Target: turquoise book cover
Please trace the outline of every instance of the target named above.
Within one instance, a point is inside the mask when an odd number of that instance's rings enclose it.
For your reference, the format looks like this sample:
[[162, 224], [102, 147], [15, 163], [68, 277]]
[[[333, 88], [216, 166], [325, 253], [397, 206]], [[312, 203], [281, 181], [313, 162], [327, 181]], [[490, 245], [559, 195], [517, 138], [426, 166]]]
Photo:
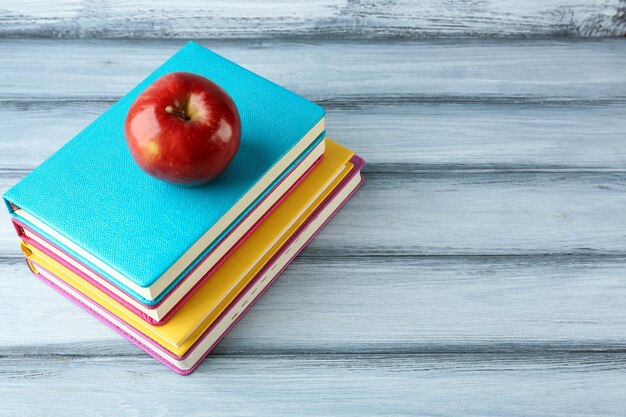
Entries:
[[[44, 223], [141, 287], [149, 287], [268, 172], [272, 167], [307, 135], [319, 128], [304, 155], [323, 139], [323, 109], [310, 101], [249, 71], [195, 43], [190, 42], [64, 146], [7, 192], [4, 197], [10, 210], [17, 206]], [[161, 76], [174, 71], [184, 71], [199, 74], [217, 83], [232, 97], [240, 113], [242, 132], [240, 148], [228, 169], [216, 180], [203, 187], [185, 188], [160, 181], [145, 174], [132, 159], [125, 141], [123, 124], [130, 105], [145, 88]], [[103, 271], [96, 271], [123, 289], [129, 289]], [[161, 296], [175, 285], [175, 281]], [[137, 298], [146, 301], [129, 290]]]

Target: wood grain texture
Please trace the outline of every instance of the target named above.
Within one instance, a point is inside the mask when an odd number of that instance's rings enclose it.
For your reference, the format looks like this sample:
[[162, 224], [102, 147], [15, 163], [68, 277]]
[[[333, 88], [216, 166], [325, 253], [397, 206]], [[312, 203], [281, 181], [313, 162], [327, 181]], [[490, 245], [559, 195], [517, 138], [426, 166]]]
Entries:
[[[626, 242], [622, 225], [626, 196], [626, 115], [625, 43], [620, 40], [463, 40], [361, 42], [326, 40], [320, 34], [315, 41], [256, 40], [203, 42], [209, 47], [327, 107], [329, 135], [366, 157], [365, 185], [190, 378], [175, 375], [38, 281], [25, 267], [7, 214], [0, 211], [0, 277], [3, 283], [0, 328], [0, 414], [13, 415], [296, 415], [625, 415], [622, 390], [626, 349]], [[7, 189], [87, 124], [182, 45], [182, 40], [26, 40], [2, 39], [0, 49], [0, 192]], [[19, 25], [27, 36], [156, 36], [179, 17], [155, 23], [149, 11], [144, 28], [133, 13], [141, 4], [104, 3], [89, 17], [76, 11], [84, 4], [26, 2], [20, 18], [12, 5], [0, 4], [0, 36], [15, 36]], [[374, 37], [394, 37], [382, 19], [394, 26], [403, 16], [375, 15], [382, 5], [349, 4], [372, 9], [363, 19], [380, 29]], [[513, 32], [516, 10], [560, 7], [549, 2], [505, 5], [511, 13], [499, 21]], [[300, 36], [291, 26], [283, 32], [258, 31], [259, 38]], [[322, 13], [318, 2], [295, 6], [303, 13]], [[465, 8], [490, 10], [495, 2], [470, 3]], [[106, 18], [111, 32], [97, 32], [98, 21]], [[200, 25], [203, 14], [197, 19], [179, 18]], [[137, 28], [133, 35], [121, 34], [129, 27]], [[592, 6], [571, 6], [579, 12]], [[270, 19], [261, 25], [281, 25]]]
[[214, 357], [186, 379], [163, 369], [161, 365], [147, 358], [57, 359], [5, 359], [0, 361], [0, 380], [8, 401], [3, 402], [3, 409], [9, 415], [38, 416], [61, 415], [65, 416], [146, 415], [154, 416], [179, 415], [209, 416], [218, 415], [254, 416], [259, 415], [336, 415], [340, 416], [439, 415], [485, 415], [560, 416], [619, 415], [626, 412], [623, 397], [624, 352], [600, 354], [539, 355], [530, 357], [506, 354], [500, 355], [309, 355]]
[[576, 0], [488, 1], [472, 2], [457, 0], [443, 2], [432, 0], [417, 2], [407, 0], [375, 1], [317, 0], [302, 2], [273, 1], [262, 6], [252, 0], [233, 2], [222, 0], [203, 2], [185, 0], [175, 2], [142, 0], [131, 2], [117, 0], [104, 2], [77, 0], [66, 0], [52, 3], [38, 0], [15, 2], [4, 1], [0, 6], [0, 37], [97, 38], [297, 38], [306, 39], [317, 38], [372, 39], [441, 37], [582, 36], [622, 36], [626, 33], [625, 2], [621, 0], [602, 0], [591, 2]]
[[[408, 164], [410, 169], [511, 169], [520, 170], [623, 169], [626, 159], [621, 143], [626, 131], [626, 85], [621, 74], [626, 64], [626, 43], [617, 39], [589, 42], [539, 41], [494, 42], [490, 41], [469, 41], [461, 45], [449, 42], [339, 43], [306, 44], [277, 42], [216, 44], [216, 50], [260, 73], [316, 101], [328, 109], [328, 130], [333, 137], [362, 154], [370, 164]], [[181, 43], [169, 41], [138, 42], [48, 41], [11, 41], [0, 42], [0, 88], [3, 105], [0, 121], [8, 133], [7, 140], [0, 142], [0, 170], [15, 168], [32, 169], [92, 120], [179, 47]], [[13, 70], [26, 60], [30, 63], [19, 71]]]
[[[216, 349], [215, 353], [223, 355], [344, 354], [449, 354], [506, 353], [534, 355], [551, 352], [626, 351], [626, 287], [623, 278], [626, 273], [626, 255], [596, 257], [587, 255], [527, 256], [351, 257], [312, 256], [305, 253], [289, 268]], [[27, 269], [22, 259], [15, 257], [0, 264], [0, 274], [4, 277], [3, 302], [0, 313], [18, 317], [1, 325], [0, 357], [81, 357], [142, 356], [141, 351], [36, 279]]]
[[[354, 255], [396, 255], [517, 254], [623, 253], [626, 248], [623, 230], [615, 225], [626, 207], [626, 173], [567, 173], [501, 172], [468, 174], [464, 172], [432, 172], [428, 173], [376, 172], [374, 167], [365, 171], [366, 182], [357, 195], [347, 204], [346, 214], [342, 212], [328, 228], [313, 241], [308, 250], [311, 256], [344, 253]], [[6, 253], [18, 253], [13, 230], [6, 213], [2, 213], [0, 225], [0, 248]], [[16, 179], [0, 179], [0, 189], [4, 189]]]
[[[329, 136], [366, 158], [369, 170], [391, 170], [423, 173], [436, 170], [473, 172], [500, 171], [528, 171], [561, 172], [581, 170], [601, 172], [626, 170], [626, 149], [623, 144], [626, 133], [626, 102], [549, 105], [470, 103], [426, 103], [399, 105], [375, 105], [331, 108], [327, 110], [326, 123]], [[37, 166], [108, 108], [109, 102], [80, 100], [55, 102], [49, 100], [29, 102], [6, 102], [0, 114], [0, 124], [8, 133], [7, 140], [0, 141], [0, 176], [16, 178]]]
[[[493, 105], [512, 103], [531, 106], [621, 103], [626, 102], [626, 88], [622, 73], [626, 63], [626, 43], [619, 38], [576, 42], [545, 40], [536, 41], [520, 40], [507, 42], [491, 40], [472, 40], [459, 43], [451, 40], [379, 42], [317, 42], [313, 43], [264, 41], [217, 42], [205, 40], [202, 44], [265, 77], [329, 108], [347, 107], [354, 108], [389, 105], [394, 106], [416, 103], [485, 103]], [[42, 100], [51, 101], [50, 106], [69, 100], [110, 101], [117, 100], [184, 45], [185, 41], [101, 41], [1, 40], [0, 45], [0, 100], [24, 103]]]

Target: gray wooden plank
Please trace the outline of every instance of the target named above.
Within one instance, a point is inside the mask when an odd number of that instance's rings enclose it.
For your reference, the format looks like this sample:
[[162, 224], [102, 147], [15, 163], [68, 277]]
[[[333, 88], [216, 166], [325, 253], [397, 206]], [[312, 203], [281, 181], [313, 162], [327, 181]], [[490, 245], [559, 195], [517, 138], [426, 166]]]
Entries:
[[[378, 166], [402, 164], [407, 170], [518, 170], [568, 171], [575, 170], [626, 170], [626, 103], [571, 105], [537, 105], [468, 103], [423, 103], [391, 106], [386, 105], [351, 108], [345, 107], [329, 109], [327, 113], [327, 129], [329, 137], [358, 152], [369, 164]], [[29, 103], [5, 103], [0, 113], [1, 132], [5, 139], [0, 141], [0, 173], [9, 173], [14, 169], [29, 170], [38, 165], [108, 108], [109, 102], [85, 101], [54, 103], [45, 101]]]
[[[412, 172], [401, 165], [382, 167], [383, 171], [377, 171], [377, 166], [365, 171], [365, 184], [330, 226], [311, 244], [310, 253], [316, 255], [333, 253], [395, 255], [504, 254], [623, 253], [626, 248], [623, 230], [620, 226], [626, 201], [626, 172], [560, 172], [554, 173], [514, 171], [477, 172], [470, 175], [463, 171]], [[2, 210], [0, 217], [0, 251], [6, 254], [15, 253], [15, 237], [6, 212]], [[18, 179], [16, 177], [0, 178], [0, 190], [5, 190]]]
[[[319, 42], [242, 41], [238, 42], [206, 41], [202, 43], [230, 59], [278, 83], [328, 107], [401, 104], [430, 102], [487, 103], [498, 105], [511, 102], [530, 105], [622, 102], [626, 101], [626, 85], [622, 69], [626, 66], [626, 43], [617, 38], [589, 41], [573, 42], [562, 40], [515, 41], [471, 40], [467, 41]], [[0, 99], [4, 101], [28, 101], [45, 99], [54, 104], [64, 100], [116, 100], [150, 73], [185, 43], [177, 40], [133, 41], [102, 41], [0, 40]]]
[[167, 37], [224, 38], [354, 38], [418, 38], [438, 36], [580, 36], [622, 36], [626, 31], [624, 15], [624, 2], [619, 0], [602, 0], [589, 3], [578, 0], [562, 0], [514, 2], [483, 1], [479, 2], [454, 1], [440, 2], [434, 0], [418, 2], [407, 0], [396, 0], [383, 2], [367, 1], [319, 0], [295, 3], [280, 1], [263, 4], [250, 0], [235, 2], [219, 0], [210, 3], [187, 1], [170, 2], [141, 0], [132, 2], [118, 0], [105, 2], [70, 0], [51, 2], [30, 0], [0, 4], [0, 36], [9, 37], [21, 36], [58, 38], [62, 37], [153, 38]]
[[625, 247], [623, 229], [619, 226], [626, 201], [624, 190], [626, 178], [624, 173], [574, 173], [511, 172], [506, 171], [468, 175], [464, 172], [408, 173], [401, 165], [398, 170], [385, 174], [365, 173], [366, 184], [347, 206], [347, 210], [311, 244], [312, 254], [343, 250], [353, 254], [501, 254], [622, 253]]
[[524, 357], [512, 355], [407, 355], [390, 356], [368, 355], [343, 355], [259, 357], [214, 357], [207, 361], [190, 377], [180, 377], [150, 360], [107, 358], [97, 360], [78, 358], [32, 358], [0, 359], [0, 396], [3, 400], [3, 411], [8, 415], [32, 416], [173, 415], [211, 416], [218, 415], [256, 416], [261, 415], [330, 415], [345, 416], [382, 415], [410, 415], [557, 416], [624, 415], [626, 408], [623, 397], [624, 352], [619, 353]]
[[[217, 348], [216, 353], [229, 355], [358, 353], [387, 354], [472, 353], [478, 352], [532, 354], [545, 352], [626, 350], [626, 283], [623, 278], [626, 273], [626, 256], [586, 256], [582, 255], [544, 256], [331, 257], [312, 256], [305, 252], [284, 273]], [[12, 318], [1, 323], [0, 356], [32, 355], [98, 357], [142, 355], [138, 349], [39, 281], [27, 269], [21, 258], [5, 258], [0, 265], [0, 275], [3, 281], [3, 302], [0, 306], [0, 315]]]
[[[624, 415], [622, 391], [626, 317], [623, 313], [624, 237], [620, 227], [625, 182], [622, 114], [625, 101], [622, 42], [607, 41], [576, 43], [539, 41], [506, 43], [475, 41], [454, 45], [448, 42], [341, 43], [219, 42], [218, 50], [330, 108], [329, 126], [369, 160], [366, 186], [233, 331], [192, 378], [177, 377], [30, 276], [17, 255], [17, 246], [5, 212], [0, 217], [0, 276], [3, 280], [0, 332], [0, 396], [3, 412], [10, 415], [84, 415], [145, 413], [214, 414], [339, 414]], [[0, 142], [0, 189], [4, 190], [180, 46], [178, 42], [59, 42], [2, 40], [0, 44], [1, 137]], [[104, 4], [88, 18], [71, 16], [74, 3], [66, 2], [41, 35], [63, 35], [54, 24], [78, 27], [73, 36], [114, 36], [88, 26], [118, 7]], [[398, 132], [384, 149], [373, 137]], [[48, 14], [40, 2], [25, 3]], [[9, 16], [10, 24], [31, 18]], [[282, 58], [285, 71], [271, 62]], [[510, 5], [509, 12], [531, 6]], [[125, 8], [131, 21], [134, 4]], [[300, 59], [308, 51], [314, 58]]]

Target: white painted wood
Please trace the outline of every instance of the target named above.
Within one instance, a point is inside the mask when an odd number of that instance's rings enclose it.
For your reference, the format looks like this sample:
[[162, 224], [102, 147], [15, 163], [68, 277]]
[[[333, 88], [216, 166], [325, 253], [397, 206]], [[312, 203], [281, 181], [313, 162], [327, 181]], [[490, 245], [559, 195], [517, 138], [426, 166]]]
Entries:
[[[501, 170], [514, 171], [537, 170], [549, 172], [580, 170], [593, 171], [626, 170], [626, 103], [567, 105], [536, 105], [469, 103], [421, 103], [404, 105], [330, 108], [327, 112], [327, 129], [329, 137], [356, 151], [365, 158], [370, 169], [379, 170], [400, 165], [408, 171], [459, 170]], [[55, 104], [51, 102], [17, 103], [5, 103], [0, 115], [0, 123], [6, 136], [0, 143], [0, 175], [20, 175], [38, 165], [108, 108], [109, 102], [78, 101]], [[21, 173], [12, 173], [17, 168]]]
[[401, 169], [393, 175], [366, 175], [366, 184], [355, 198], [348, 203], [349, 214], [340, 217], [310, 246], [318, 251], [345, 249], [362, 253], [454, 254], [522, 254], [622, 252], [626, 246], [619, 223], [626, 205], [625, 173], [599, 174], [570, 174], [499, 172], [471, 175], [461, 172], [406, 175]]
[[[472, 40], [461, 43], [455, 41], [339, 42], [267, 42], [249, 41], [231, 42], [203, 41], [204, 45], [271, 80], [328, 107], [361, 107], [369, 105], [401, 105], [411, 103], [470, 103], [540, 105], [626, 102], [626, 86], [622, 71], [626, 64], [626, 43], [619, 38], [576, 42], [562, 40], [516, 41]], [[102, 41], [2, 40], [0, 44], [0, 100], [29, 102], [47, 99], [52, 107], [60, 100], [117, 100], [184, 45], [185, 41]]]
[[[300, 44], [270, 43], [261, 48], [234, 43], [217, 44], [215, 49], [277, 81], [317, 101], [329, 109], [328, 130], [333, 137], [358, 151], [371, 163], [468, 164], [477, 167], [487, 165], [534, 167], [540, 169], [567, 169], [575, 167], [621, 169], [626, 161], [621, 143], [626, 129], [623, 115], [626, 86], [621, 75], [626, 62], [625, 43], [620, 41], [577, 43], [555, 41], [501, 43], [470, 41], [466, 46], [437, 42], [378, 44]], [[0, 119], [7, 132], [0, 146], [2, 168], [33, 168], [98, 115], [112, 102], [175, 50], [180, 44], [169, 42], [96, 44], [92, 42], [6, 41], [0, 44], [4, 59], [0, 63], [0, 90], [5, 101]], [[393, 62], [386, 63], [385, 55], [394, 56]], [[563, 72], [566, 67], [568, 82], [563, 82]]]
[[624, 353], [609, 352], [602, 354], [591, 353], [525, 356], [507, 355], [323, 355], [217, 357], [206, 362], [189, 378], [180, 377], [148, 359], [136, 358], [104, 358], [97, 360], [82, 358], [7, 358], [0, 360], [0, 395], [6, 415], [34, 416], [62, 415], [67, 416], [143, 415], [150, 416], [183, 415], [204, 416], [225, 415], [248, 416], [308, 416], [471, 415], [494, 416], [506, 415], [533, 416], [622, 416], [626, 411], [623, 396]]
[[[215, 354], [225, 355], [365, 353], [374, 354], [403, 354], [505, 352], [529, 355], [552, 351], [625, 350], [626, 346], [626, 283], [623, 278], [626, 273], [626, 257], [561, 256], [409, 257], [319, 257], [304, 253], [276, 282], [216, 349]], [[3, 259], [0, 265], [4, 301], [0, 306], [0, 315], [13, 318], [1, 323], [0, 356], [47, 355], [98, 357], [115, 356], [142, 356], [140, 350], [36, 279], [19, 258]]]
[[[310, 246], [311, 256], [331, 253], [396, 255], [503, 254], [623, 253], [626, 248], [623, 229], [618, 226], [626, 205], [626, 173], [561, 173], [489, 172], [483, 173], [447, 172], [406, 173], [401, 165], [392, 173], [365, 171], [365, 184], [340, 214]], [[16, 239], [7, 214], [3, 211], [0, 217], [0, 248], [5, 253], [17, 253]], [[12, 178], [0, 178], [0, 189], [4, 189], [17, 180]]]
[[442, 2], [434, 0], [415, 2], [410, 0], [374, 1], [318, 0], [300, 2], [276, 1], [260, 4], [252, 0], [236, 1], [215, 0], [210, 2], [186, 0], [176, 2], [139, 0], [131, 2], [119, 0], [102, 2], [94, 1], [66, 0], [54, 2], [35, 0], [12, 2], [4, 0], [0, 6], [0, 37], [27, 36], [31, 37], [160, 38], [164, 37], [193, 38], [331, 38], [366, 39], [479, 36], [509, 37], [515, 36], [622, 36], [626, 31], [623, 2], [619, 0], [602, 0], [591, 2], [576, 0], [485, 1], [471, 2], [457, 0]]
[[[0, 210], [0, 399], [2, 415], [225, 415], [625, 415], [622, 391], [626, 342], [624, 209], [626, 176], [624, 45], [620, 40], [579, 41], [398, 41], [382, 43], [322, 41], [297, 43], [280, 41], [204, 42], [209, 47], [328, 107], [329, 133], [367, 158], [366, 184], [191, 377], [178, 377], [32, 277], [22, 262], [7, 214]], [[0, 50], [0, 192], [7, 189], [177, 49], [182, 41], [22, 40], [3, 39]], [[142, 28], [132, 13], [139, 4], [103, 3], [97, 11], [72, 2], [49, 4], [26, 1], [21, 18], [12, 2], [0, 4], [0, 36], [29, 35], [100, 36], [159, 36], [177, 17], [164, 20]], [[348, 7], [368, 9], [361, 35], [387, 37], [398, 33], [378, 21], [379, 32], [368, 34], [367, 22], [387, 19], [392, 26], [405, 17], [377, 15], [383, 6], [361, 3]], [[533, 3], [498, 3], [511, 14], [499, 16], [503, 36], [523, 32], [511, 22], [522, 8], [561, 6]], [[301, 36], [286, 18], [284, 32], [257, 31], [260, 37]], [[322, 13], [318, 2], [295, 6], [304, 14]], [[493, 1], [464, 7], [489, 11]], [[111, 33], [98, 32], [98, 21], [107, 20]], [[480, 25], [488, 30], [490, 21], [478, 19], [465, 33]], [[197, 21], [183, 15], [178, 19], [205, 26], [202, 14]], [[569, 16], [573, 18], [591, 7], [579, 5]], [[431, 7], [459, 7], [457, 3]]]

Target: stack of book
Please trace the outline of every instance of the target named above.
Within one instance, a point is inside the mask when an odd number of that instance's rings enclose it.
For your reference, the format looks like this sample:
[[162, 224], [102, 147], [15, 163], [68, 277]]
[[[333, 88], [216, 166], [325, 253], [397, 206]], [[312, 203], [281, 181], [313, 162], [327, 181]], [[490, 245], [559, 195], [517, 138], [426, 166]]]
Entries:
[[[187, 374], [192, 371], [325, 224], [360, 186], [362, 158], [325, 137], [324, 110], [315, 104], [194, 43], [189, 43], [68, 143], [3, 195], [29, 266], [40, 279], [176, 372]], [[230, 166], [220, 177], [202, 187], [186, 188], [163, 182], [146, 175], [133, 161], [124, 137], [124, 121], [130, 105], [141, 92], [159, 77], [174, 71], [197, 73], [217, 83], [233, 98], [241, 118], [242, 133], [240, 147]]]

